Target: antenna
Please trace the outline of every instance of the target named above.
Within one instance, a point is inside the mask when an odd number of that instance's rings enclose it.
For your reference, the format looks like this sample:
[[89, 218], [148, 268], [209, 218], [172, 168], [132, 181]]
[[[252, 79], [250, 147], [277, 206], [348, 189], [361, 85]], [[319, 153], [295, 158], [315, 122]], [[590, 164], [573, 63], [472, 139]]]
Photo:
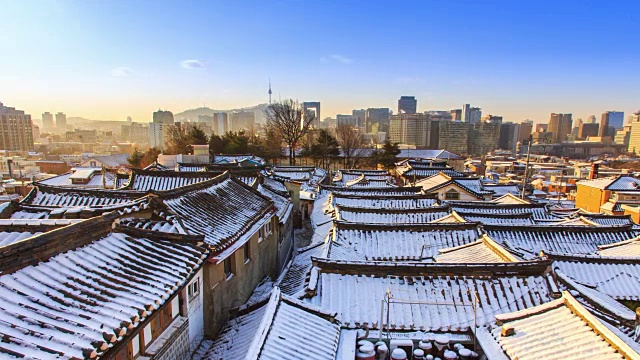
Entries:
[[273, 103], [272, 102], [272, 92], [270, 80], [270, 76], [269, 78], [269, 87], [268, 91], [269, 99], [269, 104]]

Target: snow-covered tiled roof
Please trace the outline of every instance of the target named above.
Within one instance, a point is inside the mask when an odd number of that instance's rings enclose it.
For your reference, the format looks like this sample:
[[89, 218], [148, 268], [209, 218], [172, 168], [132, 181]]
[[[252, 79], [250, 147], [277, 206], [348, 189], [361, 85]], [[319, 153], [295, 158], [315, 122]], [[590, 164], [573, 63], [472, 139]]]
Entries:
[[454, 169], [446, 168], [437, 168], [414, 169], [410, 169], [401, 173], [401, 176], [410, 181], [414, 179], [420, 179], [429, 177], [441, 173], [441, 172], [449, 176], [454, 177], [459, 177], [464, 175]]
[[613, 215], [597, 214], [593, 214], [581, 213], [580, 216], [591, 221], [600, 225], [608, 226], [619, 225], [629, 225], [633, 224], [630, 215]]
[[451, 209], [458, 212], [468, 214], [488, 215], [493, 214], [531, 214], [535, 220], [545, 219], [552, 220], [550, 219], [559, 220], [560, 218], [550, 213], [543, 204], [519, 204], [498, 204], [490, 202], [457, 202], [451, 201], [446, 203], [450, 204]]
[[63, 188], [44, 185], [38, 185], [20, 203], [33, 206], [54, 207], [99, 207], [117, 205], [133, 201], [145, 195], [143, 192], [115, 190], [89, 189], [67, 188]]
[[430, 192], [435, 191], [447, 185], [454, 185], [475, 196], [482, 200], [484, 195], [492, 194], [492, 192], [484, 189], [481, 180], [477, 178], [453, 177], [440, 172], [438, 174], [419, 180], [414, 185], [423, 188], [424, 192]]
[[159, 192], [159, 196], [162, 202], [171, 213], [177, 215], [181, 222], [189, 233], [205, 235], [205, 243], [220, 249], [225, 248], [238, 239], [255, 224], [269, 217], [273, 207], [273, 201], [226, 173], [210, 180], [172, 190]]
[[482, 327], [495, 322], [495, 314], [521, 310], [542, 304], [551, 300], [555, 287], [544, 273], [549, 262], [535, 263], [454, 264], [423, 264], [417, 263], [380, 265], [363, 262], [340, 262], [314, 259], [314, 263], [319, 269], [312, 277], [307, 288], [310, 303], [337, 312], [343, 326], [347, 328], [357, 328], [366, 323], [372, 329], [380, 329], [380, 304], [389, 291], [392, 297], [415, 302], [411, 304], [393, 303], [389, 312], [389, 326], [391, 330], [452, 331], [466, 331], [474, 326], [474, 294], [478, 295], [477, 312], [477, 325]]
[[[96, 358], [123, 340], [123, 336], [134, 331], [187, 282], [204, 261], [207, 251], [194, 245], [173, 242], [160, 239], [133, 238], [122, 233], [110, 233], [37, 263], [0, 275], [1, 320], [1, 331], [4, 335], [0, 352], [0, 357], [59, 358]], [[43, 240], [49, 234], [43, 234], [21, 243]]]
[[331, 186], [321, 185], [320, 187], [322, 191], [328, 191], [340, 195], [355, 195], [363, 197], [389, 197], [396, 196], [405, 197], [408, 195], [421, 193], [421, 187], [395, 187], [373, 188], [348, 188]]
[[[112, 173], [106, 172], [104, 180], [101, 168], [94, 168], [74, 167], [70, 172], [56, 176], [36, 182], [35, 185], [43, 185], [67, 187], [92, 188], [102, 188], [113, 189], [116, 176]], [[74, 178], [83, 179], [87, 178], [89, 180], [85, 183], [75, 183], [71, 180]]]
[[282, 294], [275, 287], [268, 301], [256, 304], [239, 312], [239, 316], [231, 320], [211, 346], [199, 359], [206, 360], [230, 359], [265, 360], [279, 360], [284, 358], [294, 360], [316, 359], [321, 360], [332, 360], [336, 358], [340, 332], [340, 324], [334, 319], [336, 315]]
[[267, 177], [263, 177], [263, 186], [282, 195], [288, 195], [288, 190], [282, 181], [280, 181]]
[[500, 198], [508, 194], [514, 195], [517, 199], [520, 193], [517, 185], [495, 184], [496, 185], [490, 184], [483, 184], [484, 190], [492, 191], [494, 198]]
[[39, 231], [20, 231], [18, 230], [12, 231], [8, 229], [0, 232], [0, 247], [4, 246], [26, 239], [43, 232]]
[[384, 224], [414, 224], [427, 223], [440, 218], [448, 214], [446, 207], [430, 207], [419, 209], [386, 209], [382, 208], [374, 209], [350, 208], [348, 207], [336, 206], [337, 216], [337, 220], [355, 223]]
[[130, 180], [124, 189], [142, 191], [162, 191], [169, 190], [189, 185], [208, 180], [220, 175], [222, 172], [187, 172], [165, 171], [157, 171], [137, 170], [133, 169]]
[[485, 235], [480, 240], [464, 245], [439, 250], [439, 254], [435, 257], [435, 261], [439, 263], [483, 263], [506, 262], [514, 262], [519, 260], [508, 252], [498, 244]]
[[399, 154], [395, 158], [418, 159], [428, 159], [451, 160], [463, 160], [465, 159], [461, 156], [446, 150], [435, 149], [437, 150], [425, 149], [401, 149]]
[[582, 185], [596, 188], [605, 190], [618, 191], [640, 191], [640, 180], [630, 175], [619, 175], [617, 176], [613, 176], [589, 180], [582, 180], [577, 182], [577, 185]]
[[[477, 225], [468, 223], [456, 224], [427, 224], [415, 225], [411, 224], [375, 225], [355, 224], [336, 222], [334, 227], [331, 247], [328, 251], [328, 257], [332, 259], [341, 260], [345, 259], [375, 261], [431, 261], [438, 254], [438, 250], [472, 243], [480, 237]], [[335, 245], [341, 247], [338, 253], [334, 253]]]
[[625, 241], [624, 241], [607, 245], [600, 246], [597, 253], [601, 256], [608, 257], [635, 257], [640, 258], [640, 237], [638, 237]]
[[284, 223], [291, 213], [293, 206], [291, 200], [287, 197], [285, 197], [278, 193], [272, 190], [266, 186], [258, 185], [258, 191], [263, 195], [271, 199], [276, 207], [277, 209], [277, 215], [280, 222]]
[[283, 273], [277, 284], [283, 293], [294, 296], [305, 289], [304, 288], [308, 282], [309, 277], [312, 266], [311, 257], [320, 257], [324, 251], [324, 244], [319, 242], [309, 246], [309, 247], [298, 249], [295, 257], [291, 261]]
[[483, 225], [484, 230], [491, 238], [504, 247], [525, 259], [531, 259], [539, 256], [541, 251], [559, 254], [591, 254], [598, 250], [598, 246], [610, 244], [636, 237], [638, 232], [628, 226], [608, 227], [562, 226], [532, 225], [524, 227], [517, 227], [505, 225]]
[[381, 210], [390, 209], [419, 209], [428, 208], [438, 204], [438, 200], [431, 195], [417, 195], [401, 197], [402, 196], [386, 197], [363, 197], [356, 195], [349, 195], [333, 194], [333, 202], [334, 206], [341, 206], [350, 208], [365, 209], [377, 209]]
[[496, 315], [500, 325], [492, 325], [486, 330], [481, 328], [478, 332], [478, 340], [489, 359], [561, 359], [572, 360], [595, 359], [636, 359], [640, 357], [636, 352], [579, 303], [570, 293], [565, 291], [560, 299], [555, 300], [524, 310]]
[[460, 211], [456, 211], [457, 214], [467, 221], [472, 222], [478, 222], [484, 225], [512, 225], [523, 226], [532, 225], [535, 223], [531, 213], [509, 214], [484, 214], [471, 212], [467, 213]]
[[0, 219], [0, 247], [6, 246], [42, 233], [72, 224], [82, 220], [77, 219], [23, 219]]

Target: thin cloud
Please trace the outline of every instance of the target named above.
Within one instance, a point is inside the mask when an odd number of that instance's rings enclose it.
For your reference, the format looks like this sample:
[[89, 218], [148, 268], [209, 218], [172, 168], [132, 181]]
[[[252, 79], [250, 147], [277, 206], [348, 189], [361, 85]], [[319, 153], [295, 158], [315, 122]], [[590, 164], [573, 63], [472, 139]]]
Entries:
[[181, 62], [181, 67], [185, 69], [204, 69], [205, 65], [202, 61], [194, 59], [189, 59]]
[[350, 64], [354, 62], [355, 61], [351, 58], [342, 55], [336, 54], [334, 54], [327, 57], [323, 57], [322, 56], [321, 61], [326, 62], [332, 61], [344, 64]]
[[122, 66], [120, 67], [114, 68], [111, 72], [113, 76], [118, 77], [127, 77], [133, 75], [134, 72], [132, 68]]

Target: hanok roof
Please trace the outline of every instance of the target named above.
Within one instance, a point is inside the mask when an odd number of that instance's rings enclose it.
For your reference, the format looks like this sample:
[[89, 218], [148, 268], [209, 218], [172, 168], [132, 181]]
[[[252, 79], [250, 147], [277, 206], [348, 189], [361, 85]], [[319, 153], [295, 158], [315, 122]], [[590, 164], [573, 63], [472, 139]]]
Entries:
[[42, 220], [38, 219], [34, 220], [29, 219], [25, 220], [17, 219], [0, 219], [0, 247], [6, 246], [14, 243], [51, 230], [72, 224], [82, 220], [56, 219], [48, 219]]
[[432, 194], [422, 195], [397, 196], [389, 197], [363, 197], [356, 195], [333, 194], [332, 199], [334, 207], [335, 206], [345, 207], [357, 209], [385, 209], [389, 210], [398, 209], [419, 209], [428, 208], [437, 205], [438, 201]]
[[518, 197], [520, 191], [517, 185], [513, 184], [508, 185], [506, 184], [484, 184], [484, 190], [492, 191], [494, 198], [502, 198], [508, 195], [513, 195], [516, 199], [523, 200]]
[[465, 223], [461, 224], [425, 224], [417, 225], [413, 224], [373, 225], [355, 224], [336, 222], [334, 226], [332, 242], [327, 254], [328, 258], [344, 260], [391, 261], [432, 261], [440, 249], [469, 244], [479, 239], [479, 231], [476, 224]]
[[469, 202], [447, 201], [446, 203], [450, 204], [452, 210], [462, 213], [469, 214], [478, 214], [479, 216], [497, 214], [531, 214], [534, 220], [548, 219], [549, 220], [557, 220], [561, 218], [549, 212], [544, 204], [498, 204], [490, 202]]
[[482, 329], [478, 331], [478, 340], [489, 359], [560, 359], [574, 360], [593, 359], [640, 359], [638, 354], [599, 320], [583, 307], [578, 301], [565, 291], [560, 299], [548, 302], [525, 310], [497, 315], [498, 325], [491, 326], [489, 331]]
[[[66, 187], [95, 188], [101, 188], [114, 189], [115, 175], [108, 172], [105, 173], [105, 177], [103, 180], [103, 172], [101, 168], [73, 167], [70, 172], [39, 181], [34, 184], [39, 185], [59, 186]], [[87, 179], [87, 183], [74, 183], [72, 179]]]
[[471, 212], [467, 213], [462, 211], [455, 211], [460, 217], [469, 222], [477, 222], [488, 225], [517, 225], [521, 226], [532, 225], [535, 223], [531, 213], [503, 214], [484, 214]]
[[169, 190], [209, 180], [222, 174], [221, 172], [188, 172], [139, 170], [133, 169], [129, 181], [123, 189], [129, 190], [146, 191], [162, 191]]
[[519, 260], [501, 246], [484, 234], [481, 239], [468, 244], [450, 248], [443, 249], [439, 249], [439, 255], [435, 256], [435, 261], [439, 263], [484, 263], [507, 262], [514, 262]]
[[268, 177], [263, 177], [262, 179], [263, 181], [262, 185], [267, 188], [283, 196], [288, 196], [288, 190], [284, 184], [284, 183]]
[[604, 245], [600, 246], [597, 253], [601, 256], [608, 257], [636, 257], [640, 258], [640, 236], [632, 239], [615, 243], [608, 245]]
[[162, 202], [171, 213], [177, 215], [189, 233], [205, 235], [205, 242], [219, 250], [224, 249], [243, 236], [254, 225], [265, 220], [274, 208], [271, 200], [245, 184], [226, 173], [213, 179], [176, 189], [160, 192], [159, 197]]
[[386, 299], [387, 291], [395, 298], [413, 302], [413, 304], [393, 303], [389, 312], [389, 328], [394, 330], [447, 331], [466, 331], [474, 326], [474, 297], [477, 293], [477, 326], [484, 326], [495, 322], [494, 316], [505, 311], [519, 311], [551, 301], [553, 292], [557, 291], [555, 284], [544, 272], [549, 262], [526, 263], [466, 264], [423, 264], [419, 263], [397, 264], [372, 264], [364, 262], [343, 262], [314, 259], [314, 264], [319, 269], [314, 272], [307, 288], [310, 303], [336, 311], [344, 327], [356, 328], [366, 324], [372, 329], [380, 329], [380, 301]]
[[453, 185], [478, 198], [479, 199], [483, 199], [485, 195], [492, 194], [492, 192], [484, 190], [481, 182], [479, 178], [474, 178], [452, 177], [441, 172], [437, 174], [427, 178], [417, 181], [414, 185], [423, 188], [424, 192], [432, 192], [449, 185]]
[[6, 204], [6, 206], [0, 207], [0, 219], [67, 219], [88, 218], [110, 212], [115, 212], [121, 215], [135, 213], [149, 208], [149, 198], [146, 196], [135, 200], [118, 204], [92, 207], [57, 207], [35, 206], [12, 202]]
[[373, 188], [348, 188], [320, 185], [321, 190], [328, 191], [338, 195], [356, 195], [362, 197], [390, 197], [394, 196], [405, 197], [409, 195], [421, 193], [421, 187], [395, 187]]
[[112, 190], [90, 189], [64, 188], [40, 185], [32, 189], [30, 193], [21, 201], [22, 204], [34, 206], [53, 207], [100, 207], [117, 205], [133, 201], [144, 196], [145, 192], [129, 191], [118, 191]]
[[368, 179], [365, 175], [361, 175], [360, 177], [347, 182], [343, 185], [349, 188], [376, 188], [395, 187], [395, 185], [392, 185], [388, 180], [384, 179], [380, 180], [376, 179]]
[[[508, 192], [504, 194], [490, 201], [493, 203], [506, 205], [511, 204], [531, 204], [531, 201], [518, 197], [517, 194], [518, 193], [514, 194], [510, 192]], [[495, 191], [494, 187], [485, 186], [485, 188], [488, 188]], [[495, 195], [496, 195], [500, 194], [497, 191]]]
[[272, 190], [266, 186], [258, 185], [258, 191], [263, 195], [267, 197], [272, 200], [277, 209], [277, 215], [280, 222], [283, 223], [287, 220], [293, 208], [293, 204], [288, 197], [285, 197], [278, 193]]
[[382, 208], [376, 209], [372, 209], [352, 208], [340, 206], [335, 206], [336, 210], [337, 220], [356, 223], [383, 224], [412, 224], [427, 223], [440, 218], [448, 214], [447, 207], [435, 206], [419, 209], [386, 209]]
[[399, 154], [395, 158], [418, 159], [429, 159], [452, 160], [463, 160], [465, 159], [461, 156], [446, 150], [434, 150], [426, 149], [422, 150], [410, 149], [401, 149]]
[[335, 360], [339, 341], [340, 329], [339, 323], [335, 319], [335, 313], [330, 313], [282, 294], [276, 287], [268, 300], [254, 304], [240, 310], [237, 317], [231, 320], [201, 359], [205, 360], [236, 359], [257, 359], [266, 360], [287, 359], [302, 359]]
[[591, 256], [564, 256], [552, 254], [546, 255], [553, 260], [553, 270], [564, 274], [579, 283], [599, 292], [607, 295], [616, 300], [627, 300], [640, 301], [640, 258], [606, 258]]
[[435, 168], [427, 168], [413, 169], [409, 169], [400, 173], [401, 176], [408, 180], [417, 179], [421, 179], [436, 175], [442, 173], [448, 176], [455, 177], [459, 177], [463, 176], [463, 174], [454, 169], [448, 168], [443, 168], [437, 167]]
[[308, 283], [310, 273], [312, 266], [311, 257], [320, 257], [324, 251], [324, 243], [318, 242], [307, 247], [298, 249], [296, 255], [291, 261], [277, 282], [277, 285], [281, 290], [285, 294], [294, 296], [303, 290]]
[[[109, 232], [111, 221], [96, 224], [104, 219], [91, 219], [4, 247], [0, 263], [3, 274], [0, 278], [0, 300], [2, 298], [0, 332], [4, 335], [0, 350], [0, 355], [35, 358], [95, 358], [102, 355], [132, 331], [164, 304], [185, 284], [202, 265], [207, 253], [206, 249], [190, 244], [158, 239], [132, 237], [121, 233]], [[14, 256], [29, 249], [38, 255], [16, 269]], [[54, 242], [70, 250], [60, 252], [34, 251], [46, 243], [47, 249], [55, 247]], [[89, 238], [99, 228], [105, 235]], [[76, 235], [61, 236], [62, 232]]]
[[593, 254], [600, 246], [626, 240], [636, 236], [637, 232], [629, 226], [606, 227], [562, 226], [531, 225], [523, 228], [503, 225], [485, 225], [484, 229], [493, 240], [524, 259], [532, 259], [539, 255], [541, 251], [559, 254]]
[[590, 180], [586, 180], [578, 181], [577, 184], [600, 189], [604, 190], [619, 191], [640, 191], [640, 179], [635, 178], [630, 175], [626, 175], [621, 175], [601, 178]]
[[595, 214], [581, 213], [580, 216], [592, 222], [596, 223], [600, 225], [608, 226], [621, 225], [629, 225], [633, 224], [630, 215], [617, 215]]

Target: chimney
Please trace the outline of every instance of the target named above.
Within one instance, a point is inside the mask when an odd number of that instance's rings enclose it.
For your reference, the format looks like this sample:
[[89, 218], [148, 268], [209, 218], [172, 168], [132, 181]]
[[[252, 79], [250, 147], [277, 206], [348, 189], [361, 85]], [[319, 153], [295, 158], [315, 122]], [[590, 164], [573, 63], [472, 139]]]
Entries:
[[594, 179], [598, 178], [598, 174], [599, 164], [595, 163], [591, 164], [591, 169], [589, 177], [589, 179]]
[[7, 163], [9, 175], [9, 178], [12, 179], [13, 177], [13, 169], [12, 165], [13, 161], [12, 159], [7, 159]]
[[505, 324], [504, 326], [503, 324], [501, 331], [501, 335], [502, 337], [506, 337], [510, 336], [515, 335], [515, 328], [511, 325], [509, 325]]

